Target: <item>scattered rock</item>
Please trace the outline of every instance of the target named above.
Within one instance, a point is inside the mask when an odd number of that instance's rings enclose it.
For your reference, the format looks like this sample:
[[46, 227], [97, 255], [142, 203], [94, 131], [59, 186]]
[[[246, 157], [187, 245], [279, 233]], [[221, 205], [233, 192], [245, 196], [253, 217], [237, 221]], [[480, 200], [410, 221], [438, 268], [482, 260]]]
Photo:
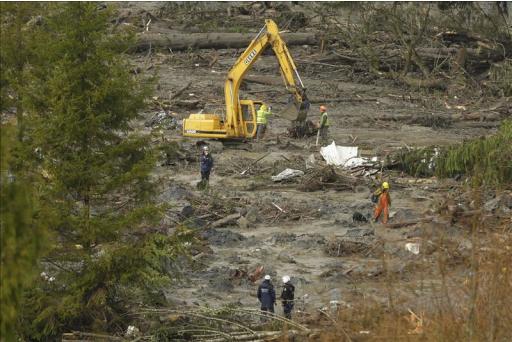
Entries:
[[356, 237], [373, 236], [374, 234], [374, 230], [370, 228], [356, 228], [354, 229], [349, 229], [344, 236], [349, 237]]
[[187, 218], [191, 217], [194, 213], [195, 212], [194, 208], [190, 205], [185, 205], [182, 209], [180, 214], [181, 214], [182, 217]]
[[368, 222], [367, 218], [361, 213], [356, 211], [355, 213], [354, 211], [352, 218], [353, 222], [361, 223]]
[[278, 257], [276, 258], [280, 261], [287, 263], [291, 263], [295, 264], [296, 262], [294, 258], [287, 253], [283, 251], [284, 252], [279, 253]]

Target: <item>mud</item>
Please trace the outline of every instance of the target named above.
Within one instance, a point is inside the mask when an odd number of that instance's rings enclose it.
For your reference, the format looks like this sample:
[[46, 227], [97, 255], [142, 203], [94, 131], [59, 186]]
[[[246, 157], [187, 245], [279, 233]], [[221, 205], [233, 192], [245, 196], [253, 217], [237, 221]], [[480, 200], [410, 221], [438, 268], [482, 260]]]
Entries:
[[[315, 185], [312, 178], [307, 192], [300, 191], [300, 179], [274, 184], [270, 177], [288, 168], [307, 171], [306, 162], [314, 155], [313, 167], [323, 164], [314, 136], [296, 140], [286, 135], [290, 123], [276, 115], [272, 116], [264, 141], [222, 146], [219, 142], [209, 141], [215, 163], [208, 191], [198, 191], [195, 185], [200, 179], [197, 140], [182, 138], [180, 130], [171, 125], [143, 124], [155, 121], [161, 111], [156, 107], [146, 114], [140, 128], [143, 132], [159, 136], [158, 145], [164, 147], [173, 142], [190, 156], [177, 163], [161, 163], [155, 174], [161, 185], [160, 201], [170, 206], [167, 215], [174, 224], [185, 224], [196, 227], [199, 236], [211, 249], [211, 253], [194, 261], [199, 271], [185, 270], [183, 281], [168, 290], [180, 305], [197, 305], [218, 307], [231, 303], [244, 307], [257, 308], [256, 288], [261, 279], [250, 281], [249, 276], [259, 265], [264, 267], [262, 275], [270, 274], [279, 294], [281, 287], [280, 276], [289, 275], [296, 286], [296, 297], [303, 299], [300, 307], [313, 312], [335, 300], [354, 306], [360, 298], [355, 291], [385, 304], [389, 294], [385, 282], [392, 278], [394, 291], [403, 297], [403, 306], [429, 306], [425, 299], [438, 288], [439, 273], [435, 265], [441, 256], [448, 262], [450, 277], [458, 281], [464, 277], [466, 264], [472, 249], [465, 232], [446, 221], [420, 223], [393, 230], [371, 220], [373, 209], [369, 196], [381, 177], [390, 180], [392, 202], [390, 223], [414, 220], [435, 212], [453, 183], [433, 179], [425, 184], [398, 172], [385, 171], [370, 177], [357, 177], [356, 183], [346, 187], [329, 188]], [[319, 53], [308, 47], [291, 47], [291, 51], [311, 98], [376, 98], [371, 101], [327, 103], [331, 123], [329, 140], [339, 145], [358, 145], [362, 156], [385, 158], [398, 148], [453, 144], [466, 139], [492, 133], [496, 128], [446, 120], [454, 111], [444, 106], [447, 99], [425, 92], [402, 88], [389, 81], [373, 80], [358, 83], [356, 77], [341, 69], [299, 62]], [[233, 50], [203, 50], [191, 52], [156, 52], [134, 56], [133, 63], [146, 66], [149, 58], [152, 67], [148, 72], [158, 75], [156, 98], [160, 101], [168, 99], [170, 94], [190, 84], [180, 99], [203, 102], [205, 106], [193, 111], [171, 100], [169, 110], [178, 121], [197, 111], [222, 113], [224, 100], [222, 93], [224, 77], [240, 52]], [[287, 101], [283, 86], [247, 83], [242, 98], [257, 98], [270, 103], [277, 114]], [[280, 77], [274, 57], [264, 55], [247, 76]], [[504, 210], [510, 212], [510, 197], [504, 196], [488, 200], [484, 205], [491, 211]], [[211, 223], [233, 213], [240, 213], [240, 219], [212, 229]], [[220, 57], [213, 65], [194, 63], [192, 56], [200, 55], [207, 60], [214, 53]], [[421, 242], [419, 255], [413, 255], [404, 248], [405, 242]], [[319, 121], [317, 106], [313, 105], [308, 119]], [[355, 211], [367, 218], [367, 222], [357, 222], [353, 218]], [[141, 3], [148, 11], [155, 10], [151, 6]], [[268, 153], [260, 162], [252, 163]]]

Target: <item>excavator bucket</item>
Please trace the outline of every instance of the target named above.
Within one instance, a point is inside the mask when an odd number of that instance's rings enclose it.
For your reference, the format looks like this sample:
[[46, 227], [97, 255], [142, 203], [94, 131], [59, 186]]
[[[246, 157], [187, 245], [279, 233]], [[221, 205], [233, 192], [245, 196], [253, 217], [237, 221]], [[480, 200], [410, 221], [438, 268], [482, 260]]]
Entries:
[[280, 117], [293, 121], [297, 121], [302, 122], [306, 120], [308, 111], [310, 106], [309, 101], [306, 99], [305, 101], [301, 102], [296, 101], [294, 97], [285, 107], [279, 114]]

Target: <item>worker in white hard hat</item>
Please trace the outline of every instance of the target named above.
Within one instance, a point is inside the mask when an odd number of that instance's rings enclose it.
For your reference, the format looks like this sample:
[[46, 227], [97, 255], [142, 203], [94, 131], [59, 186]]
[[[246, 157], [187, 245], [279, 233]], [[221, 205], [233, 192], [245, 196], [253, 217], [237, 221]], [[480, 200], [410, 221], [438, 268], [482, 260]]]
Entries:
[[284, 314], [287, 319], [291, 319], [291, 314], [294, 304], [294, 293], [295, 289], [294, 285], [290, 283], [290, 278], [288, 275], [282, 276], [283, 286], [282, 292], [280, 297], [282, 302], [283, 310]]
[[274, 307], [276, 298], [275, 296], [275, 292], [272, 282], [271, 284], [271, 279], [270, 275], [265, 275], [264, 280], [258, 287], [257, 296], [261, 304], [261, 310], [265, 312], [269, 312], [274, 313]]
[[206, 144], [204, 147], [203, 145], [202, 152], [200, 158], [201, 183], [202, 187], [207, 187], [209, 183], [209, 178], [211, 170], [213, 167], [213, 159], [210, 153], [209, 148]]

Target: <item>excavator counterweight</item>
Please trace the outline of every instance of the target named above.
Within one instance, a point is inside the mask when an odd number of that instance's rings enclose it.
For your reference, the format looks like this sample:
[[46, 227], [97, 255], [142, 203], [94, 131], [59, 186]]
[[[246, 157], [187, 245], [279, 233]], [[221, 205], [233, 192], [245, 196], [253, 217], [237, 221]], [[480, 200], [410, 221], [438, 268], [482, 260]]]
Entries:
[[248, 100], [239, 98], [239, 89], [244, 76], [267, 47], [271, 46], [279, 63], [280, 69], [286, 88], [290, 94], [289, 104], [280, 112], [280, 116], [300, 124], [306, 120], [309, 103], [306, 96], [305, 89], [296, 67], [284, 41], [281, 37], [277, 26], [274, 21], [267, 19], [265, 25], [237, 60], [228, 73], [224, 86], [226, 114], [224, 118], [217, 114], [192, 114], [183, 121], [183, 135], [188, 137], [230, 139], [245, 139], [254, 137], [256, 133], [256, 110], [262, 105], [261, 101]]

